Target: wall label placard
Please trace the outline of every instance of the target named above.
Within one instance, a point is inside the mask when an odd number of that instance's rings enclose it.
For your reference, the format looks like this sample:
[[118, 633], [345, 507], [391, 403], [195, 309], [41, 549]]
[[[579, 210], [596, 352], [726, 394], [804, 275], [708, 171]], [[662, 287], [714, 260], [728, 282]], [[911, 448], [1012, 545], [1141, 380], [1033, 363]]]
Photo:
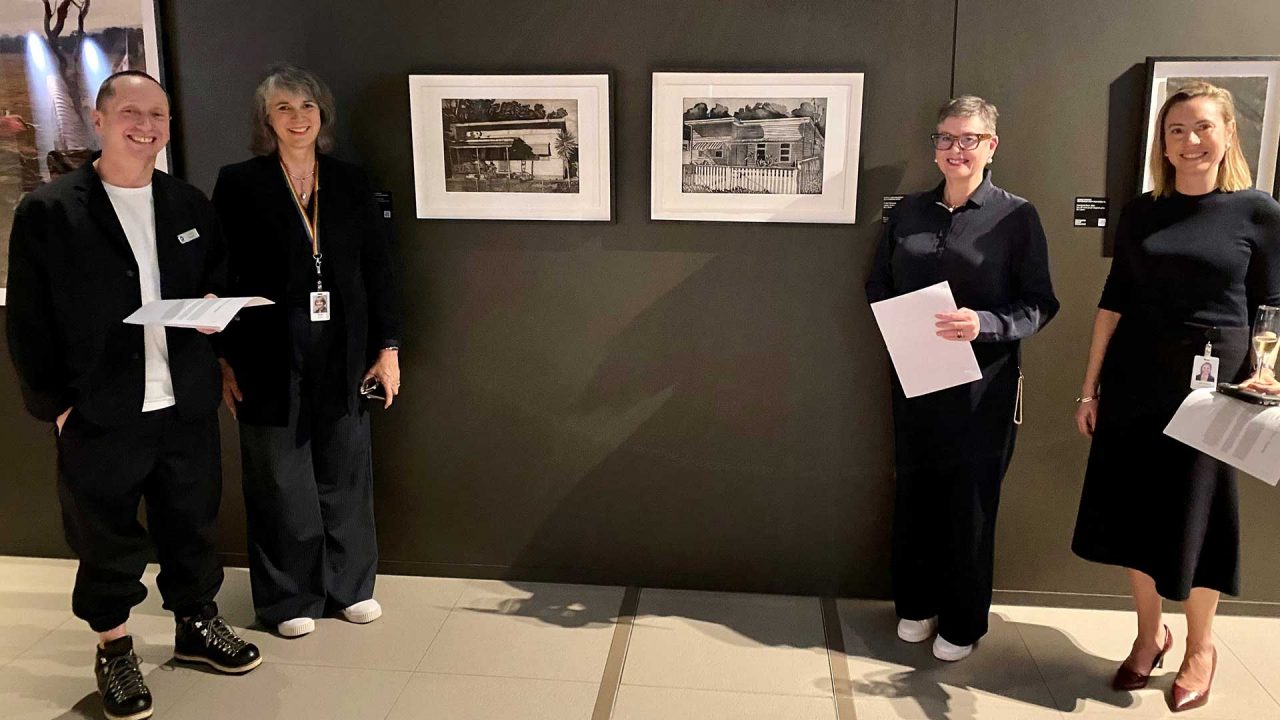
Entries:
[[381, 217], [386, 220], [390, 220], [392, 216], [392, 194], [388, 191], [374, 191], [373, 196]]
[[1106, 227], [1109, 199], [1104, 197], [1085, 197], [1077, 196], [1075, 199], [1073, 225], [1077, 227], [1095, 227], [1099, 228]]
[[904, 197], [904, 195], [889, 195], [883, 196], [882, 215], [882, 223], [887, 223], [889, 214]]

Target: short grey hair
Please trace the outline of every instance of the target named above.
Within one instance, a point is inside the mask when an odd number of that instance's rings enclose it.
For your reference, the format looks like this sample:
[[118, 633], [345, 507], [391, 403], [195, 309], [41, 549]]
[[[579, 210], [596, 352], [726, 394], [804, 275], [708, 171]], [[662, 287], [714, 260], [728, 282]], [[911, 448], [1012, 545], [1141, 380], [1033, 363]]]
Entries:
[[321, 152], [329, 152], [335, 144], [333, 127], [336, 116], [335, 102], [329, 89], [316, 75], [307, 70], [291, 64], [281, 63], [270, 67], [254, 92], [251, 119], [250, 150], [257, 155], [268, 155], [277, 152], [277, 138], [269, 122], [268, 98], [273, 91], [280, 90], [298, 94], [314, 101], [319, 106], [321, 122], [316, 148]]
[[997, 131], [998, 110], [993, 104], [979, 97], [972, 95], [962, 95], [946, 102], [939, 108], [937, 122], [940, 124], [949, 118], [954, 117], [964, 118], [977, 117], [983, 122], [989, 132], [994, 135]]

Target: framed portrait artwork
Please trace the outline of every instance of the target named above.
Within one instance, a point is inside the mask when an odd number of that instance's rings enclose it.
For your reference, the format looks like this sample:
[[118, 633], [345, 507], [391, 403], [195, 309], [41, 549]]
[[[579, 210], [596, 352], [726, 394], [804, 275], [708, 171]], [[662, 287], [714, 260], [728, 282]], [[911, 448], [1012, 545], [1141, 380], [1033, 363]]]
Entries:
[[610, 146], [610, 84], [608, 74], [566, 75], [410, 75], [409, 80], [417, 218], [609, 221], [613, 217]]
[[653, 74], [651, 189], [651, 218], [662, 220], [835, 223], [854, 223], [855, 213], [863, 88], [862, 73], [706, 73], [660, 72]]
[[[0, 305], [6, 300], [8, 245], [14, 210], [23, 195], [85, 163], [100, 146], [92, 128], [91, 113], [101, 82], [113, 72], [128, 69], [143, 70], [163, 81], [156, 0], [94, 0], [90, 2], [67, 0], [23, 0], [0, 3], [0, 246]], [[159, 155], [156, 166], [165, 171], [169, 166], [167, 149]]]
[[1229, 90], [1234, 98], [1239, 142], [1257, 188], [1280, 198], [1280, 184], [1277, 175], [1277, 160], [1280, 147], [1280, 56], [1268, 57], [1151, 57], [1147, 59], [1148, 71], [1144, 138], [1139, 174], [1142, 192], [1150, 191], [1153, 186], [1151, 167], [1152, 142], [1157, 136], [1157, 116], [1164, 101], [1181, 87], [1194, 80], [1201, 80]]

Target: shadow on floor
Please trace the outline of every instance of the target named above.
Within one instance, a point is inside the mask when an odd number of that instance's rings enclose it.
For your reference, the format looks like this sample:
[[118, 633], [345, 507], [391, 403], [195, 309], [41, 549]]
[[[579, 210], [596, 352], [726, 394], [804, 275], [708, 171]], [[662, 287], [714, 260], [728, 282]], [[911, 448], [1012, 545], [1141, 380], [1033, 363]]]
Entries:
[[958, 663], [944, 663], [932, 657], [930, 643], [908, 644], [896, 638], [896, 616], [890, 603], [856, 603], [841, 605], [846, 649], [851, 669], [851, 693], [857, 698], [911, 698], [919, 708], [920, 716], [933, 720], [974, 720], [980, 716], [970, 694], [952, 695], [948, 689], [959, 689], [1008, 699], [1052, 711], [1071, 712], [1086, 699], [1121, 711], [1138, 703], [1134, 694], [1114, 691], [1109, 687], [1117, 662], [1085, 651], [1064, 631], [1055, 627], [1007, 620], [994, 612], [990, 617], [989, 631], [970, 657]]
[[[897, 708], [907, 716], [933, 720], [976, 720], [981, 715], [973, 700], [979, 695], [995, 696], [1054, 713], [1071, 713], [1086, 700], [1119, 711], [1139, 704], [1136, 695], [1111, 690], [1110, 683], [1117, 661], [1091, 654], [1080, 647], [1067, 632], [1051, 626], [1011, 621], [993, 612], [988, 633], [970, 658], [958, 663], [942, 663], [931, 656], [930, 643], [908, 644], [896, 638], [896, 617], [891, 603], [880, 601], [851, 601], [840, 603], [843, 637], [851, 681], [847, 692], [858, 700], [909, 698], [919, 709]], [[531, 594], [528, 599], [507, 601], [495, 610], [468, 610], [526, 617], [567, 628], [612, 622], [620, 615], [618, 606], [594, 606], [574, 600], [573, 587], [508, 581], [508, 585]], [[722, 626], [749, 642], [772, 647], [814, 648], [823, 646], [777, 625], [751, 619], [750, 613], [718, 613], [714, 602], [701, 602], [695, 593], [675, 616]], [[1171, 682], [1170, 678], [1154, 678], [1151, 687], [1158, 688]]]

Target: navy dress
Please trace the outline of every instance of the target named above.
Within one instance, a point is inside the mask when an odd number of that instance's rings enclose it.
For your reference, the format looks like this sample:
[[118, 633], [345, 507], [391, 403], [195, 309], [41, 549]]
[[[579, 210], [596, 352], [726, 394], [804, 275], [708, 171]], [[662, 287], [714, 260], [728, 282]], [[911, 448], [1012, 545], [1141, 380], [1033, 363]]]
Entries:
[[1193, 587], [1204, 587], [1239, 594], [1239, 531], [1234, 470], [1162, 433], [1188, 392], [1192, 361], [1210, 341], [1219, 360], [1219, 379], [1240, 380], [1249, 375], [1249, 326], [1258, 304], [1280, 304], [1280, 205], [1259, 190], [1157, 198], [1145, 193], [1123, 210], [1118, 228], [1116, 255], [1098, 307], [1122, 315], [1102, 361], [1097, 419], [1072, 547], [1084, 559], [1136, 569], [1152, 577], [1161, 596], [1184, 601]]
[[970, 644], [986, 633], [991, 596], [995, 520], [1001, 483], [1013, 451], [1016, 432], [1013, 420], [1020, 376], [1019, 341], [1041, 329], [1059, 309], [1049, 276], [1047, 242], [1035, 208], [1028, 202], [993, 185], [988, 175], [966, 204], [952, 212], [943, 204], [943, 187], [905, 197], [891, 213], [865, 289], [871, 303], [948, 281], [958, 305], [978, 312], [981, 331], [972, 346], [983, 374], [979, 381], [908, 399], [894, 375], [892, 382], [897, 492], [894, 523], [893, 592], [899, 617], [917, 620], [938, 616], [940, 635], [957, 646]]

